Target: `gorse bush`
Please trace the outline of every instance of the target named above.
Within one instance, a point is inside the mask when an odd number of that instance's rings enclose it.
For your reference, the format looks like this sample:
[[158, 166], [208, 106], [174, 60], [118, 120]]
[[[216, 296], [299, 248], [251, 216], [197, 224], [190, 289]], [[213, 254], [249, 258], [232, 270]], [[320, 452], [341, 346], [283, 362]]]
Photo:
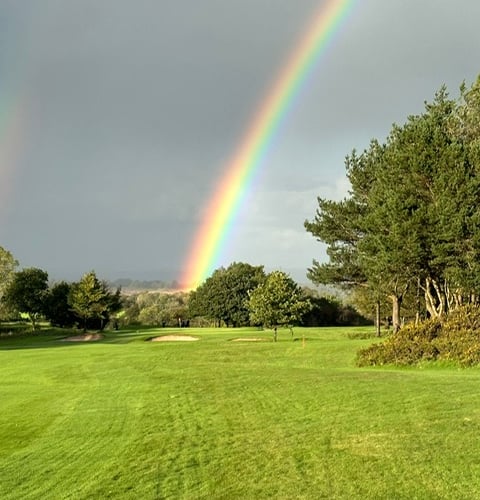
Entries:
[[448, 330], [453, 332], [457, 331], [461, 331], [466, 329], [472, 331], [480, 331], [480, 307], [476, 305], [465, 305], [450, 312], [449, 315], [444, 318], [444, 323]]
[[442, 319], [428, 319], [416, 326], [412, 324], [406, 326], [383, 342], [372, 345], [359, 351], [357, 355], [357, 364], [361, 366], [390, 364], [399, 365], [413, 365], [423, 361], [443, 360], [456, 362], [462, 366], [469, 366], [480, 364], [480, 307], [468, 305], [458, 308]]
[[413, 325], [408, 325], [401, 329], [397, 334], [393, 335], [383, 342], [378, 344], [374, 344], [364, 349], [360, 350], [357, 356], [357, 362], [360, 366], [373, 365], [393, 364], [400, 365], [410, 365], [422, 360], [431, 360], [436, 359], [438, 353], [433, 341], [437, 337], [438, 333], [441, 329], [441, 323], [437, 320], [427, 320], [416, 327]]

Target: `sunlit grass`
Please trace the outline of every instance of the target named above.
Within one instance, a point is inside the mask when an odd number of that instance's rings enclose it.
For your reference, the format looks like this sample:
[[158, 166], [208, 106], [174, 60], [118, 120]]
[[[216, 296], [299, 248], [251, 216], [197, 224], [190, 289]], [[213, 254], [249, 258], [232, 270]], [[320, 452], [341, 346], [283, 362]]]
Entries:
[[[478, 402], [479, 369], [433, 368], [417, 369], [358, 369], [354, 362], [357, 349], [372, 341], [352, 335], [365, 329], [295, 329], [293, 342], [288, 331], [279, 332], [279, 342], [273, 344], [271, 333], [250, 329], [175, 330], [201, 337], [199, 342], [153, 343], [143, 340], [173, 330], [134, 330], [110, 334], [97, 343], [64, 343], [58, 331], [32, 338], [0, 339], [0, 471], [0, 499], [50, 498], [372, 498], [477, 498], [480, 494], [480, 464], [477, 441], [480, 428], [480, 406]], [[232, 342], [249, 336], [263, 338], [264, 342]]]

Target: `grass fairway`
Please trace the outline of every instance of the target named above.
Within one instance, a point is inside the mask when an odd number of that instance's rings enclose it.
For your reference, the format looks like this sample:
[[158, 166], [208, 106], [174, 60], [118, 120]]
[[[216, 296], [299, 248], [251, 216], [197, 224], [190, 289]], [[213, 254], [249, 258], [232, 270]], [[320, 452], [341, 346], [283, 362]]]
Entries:
[[[421, 369], [355, 368], [356, 350], [372, 341], [349, 338], [360, 328], [295, 329], [298, 341], [292, 341], [288, 332], [280, 331], [278, 343], [271, 342], [269, 333], [252, 330], [190, 329], [184, 332], [201, 338], [195, 342], [144, 342], [149, 336], [172, 333], [170, 329], [110, 334], [102, 341], [89, 343], [65, 343], [50, 335], [21, 339], [0, 339], [0, 499], [95, 499], [110, 498], [259, 499], [377, 498], [396, 499], [480, 498], [480, 370], [431, 367]], [[231, 342], [238, 337], [265, 337], [265, 342]]]

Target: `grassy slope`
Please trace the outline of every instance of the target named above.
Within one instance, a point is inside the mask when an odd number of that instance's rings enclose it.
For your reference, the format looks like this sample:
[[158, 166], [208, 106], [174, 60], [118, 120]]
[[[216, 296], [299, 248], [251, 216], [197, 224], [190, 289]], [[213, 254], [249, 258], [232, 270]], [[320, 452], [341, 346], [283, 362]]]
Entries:
[[113, 334], [100, 344], [64, 344], [51, 337], [31, 339], [0, 339], [0, 471], [0, 498], [268, 498], [472, 498], [480, 496], [480, 462], [477, 443], [480, 426], [480, 406], [478, 396], [479, 369], [359, 369], [354, 367], [355, 351], [370, 341], [348, 339], [346, 329], [304, 329], [307, 340], [303, 348], [301, 341], [291, 342], [289, 333], [280, 332], [281, 342], [233, 343], [229, 338], [259, 334], [255, 331], [211, 330], [187, 331], [202, 336], [199, 342], [169, 343], [147, 343], [142, 340], [153, 332]]

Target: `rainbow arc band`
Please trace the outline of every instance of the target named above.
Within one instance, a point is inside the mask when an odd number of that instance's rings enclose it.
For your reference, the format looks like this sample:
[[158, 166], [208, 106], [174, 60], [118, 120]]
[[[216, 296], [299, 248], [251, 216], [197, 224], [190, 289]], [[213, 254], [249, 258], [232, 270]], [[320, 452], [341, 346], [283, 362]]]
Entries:
[[353, 9], [356, 0], [325, 0], [322, 4], [311, 25], [307, 30], [283, 68], [263, 103], [254, 116], [243, 138], [229, 163], [224, 168], [225, 173], [216, 187], [204, 210], [203, 217], [190, 246], [183, 268], [183, 274], [179, 281], [185, 289], [194, 289], [204, 281], [218, 265], [222, 252], [235, 225], [238, 213], [247, 194], [251, 189], [260, 166], [263, 164], [281, 127], [320, 60]]

